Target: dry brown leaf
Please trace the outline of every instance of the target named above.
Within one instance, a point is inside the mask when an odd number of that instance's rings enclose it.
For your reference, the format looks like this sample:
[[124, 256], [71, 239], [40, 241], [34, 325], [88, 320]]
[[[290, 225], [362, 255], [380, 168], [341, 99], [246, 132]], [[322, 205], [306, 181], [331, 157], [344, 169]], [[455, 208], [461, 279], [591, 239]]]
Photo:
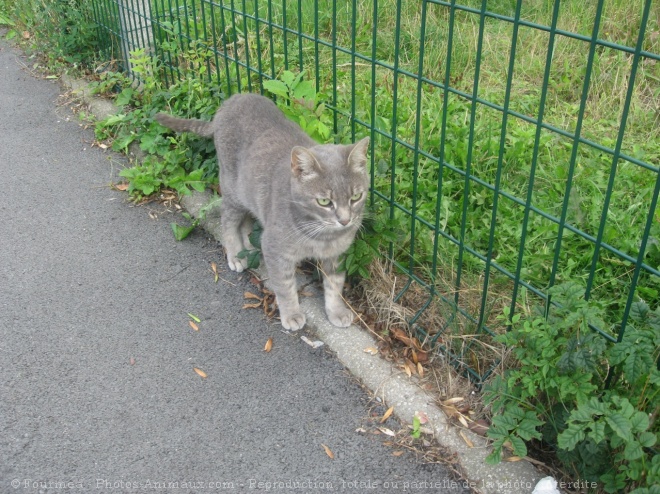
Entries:
[[273, 340], [271, 336], [267, 341], [264, 348], [264, 351], [268, 353], [269, 352], [272, 350], [273, 342]]
[[[117, 183], [119, 184], [115, 184], [114, 187], [115, 189], [121, 191], [125, 191], [129, 188], [129, 184], [127, 183]], [[101, 145], [98, 147], [103, 147], [101, 148], [105, 149], [108, 147], [104, 145]]]
[[381, 425], [383, 423], [392, 415], [394, 408], [392, 405], [391, 407], [387, 409], [380, 421]]
[[452, 398], [445, 400], [442, 401], [442, 405], [451, 405], [462, 401], [465, 399], [462, 397], [455, 397], [453, 398]]
[[406, 360], [406, 365], [409, 367], [412, 374], [417, 375], [417, 367], [412, 361], [408, 360]]
[[407, 362], [404, 362], [403, 367], [405, 372], [410, 379], [412, 377], [412, 373], [409, 367], [408, 368]]
[[383, 427], [381, 427], [377, 428], [384, 434], [389, 435], [387, 436], [395, 437], [396, 434], [390, 429]]
[[324, 449], [327, 455], [330, 459], [334, 459], [334, 454], [329, 447], [324, 444], [321, 444], [321, 445]]
[[242, 308], [244, 309], [253, 308], [257, 308], [261, 307], [262, 303], [260, 302], [256, 303], [249, 304], [244, 304]]
[[469, 428], [469, 425], [466, 419], [465, 418], [462, 414], [458, 414], [457, 417], [459, 421], [464, 427]]
[[484, 437], [489, 429], [489, 425], [487, 421], [483, 419], [479, 419], [469, 424], [468, 430], [472, 430], [471, 431]]
[[260, 297], [257, 295], [253, 293], [249, 292], [245, 291], [247, 292], [244, 292], [244, 298], [251, 299], [255, 299], [261, 301], [262, 299], [262, 297]]
[[368, 347], [363, 350], [363, 351], [371, 355], [377, 355], [378, 353], [378, 352], [377, 348], [373, 347]]
[[217, 283], [219, 279], [219, 273], [218, 275], [217, 265], [215, 262], [211, 262], [211, 269], [214, 274], [214, 282]]
[[392, 453], [393, 456], [398, 457], [405, 453], [404, 452], [403, 450], [398, 450], [400, 451], [396, 451]]
[[518, 456], [511, 456], [503, 459], [505, 460], [503, 461], [511, 462], [515, 462], [523, 460], [523, 458]]
[[474, 447], [474, 443], [465, 435], [463, 431], [459, 431], [459, 433], [462, 438], [468, 446], [469, 448], [473, 448]]
[[199, 328], [197, 324], [191, 320], [190, 319], [189, 324], [190, 326], [193, 330], [198, 331], [199, 331]]
[[24, 31], [22, 34], [23, 39], [30, 39], [31, 35], [28, 31]]
[[208, 377], [206, 373], [205, 372], [198, 368], [194, 367], [193, 369], [199, 376], [203, 378], [207, 378]]
[[423, 367], [421, 363], [419, 362], [417, 362], [417, 371], [421, 378], [422, 377], [423, 379], [424, 375], [424, 371], [425, 372]]

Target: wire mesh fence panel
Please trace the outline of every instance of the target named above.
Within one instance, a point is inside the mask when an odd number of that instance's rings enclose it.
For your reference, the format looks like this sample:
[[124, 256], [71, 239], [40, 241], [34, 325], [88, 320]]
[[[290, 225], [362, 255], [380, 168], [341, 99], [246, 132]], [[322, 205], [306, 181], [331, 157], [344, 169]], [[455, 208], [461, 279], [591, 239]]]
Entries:
[[513, 313], [534, 304], [550, 307], [549, 287], [575, 279], [585, 287], [585, 297], [602, 307], [608, 318], [595, 330], [614, 343], [623, 337], [633, 302], [640, 298], [656, 309], [660, 298], [660, 214], [656, 208], [660, 186], [660, 9], [649, 0], [554, 1], [328, 0], [94, 0], [96, 21], [106, 35], [108, 56], [121, 58], [128, 69], [128, 52], [141, 47], [155, 58], [166, 86], [193, 74], [220, 89], [226, 97], [235, 92], [268, 92], [263, 84], [291, 72], [313, 82], [318, 97], [332, 113], [332, 137], [339, 143], [371, 136], [371, 215], [388, 223], [397, 236], [382, 252], [403, 276], [394, 293], [395, 300], [413, 309], [409, 322], [422, 339], [445, 352], [478, 383], [488, 377], [501, 356], [491, 338], [503, 328], [498, 318], [507, 306]]

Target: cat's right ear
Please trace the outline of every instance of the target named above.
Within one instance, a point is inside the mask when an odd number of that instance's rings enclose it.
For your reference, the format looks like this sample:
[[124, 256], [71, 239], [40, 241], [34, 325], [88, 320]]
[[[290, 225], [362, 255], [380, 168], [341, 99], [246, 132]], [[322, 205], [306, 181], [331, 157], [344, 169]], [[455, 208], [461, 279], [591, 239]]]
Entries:
[[320, 171], [320, 166], [311, 152], [305, 148], [300, 146], [296, 146], [292, 149], [291, 156], [291, 162], [292, 174], [297, 178], [301, 180], [308, 180], [316, 176]]

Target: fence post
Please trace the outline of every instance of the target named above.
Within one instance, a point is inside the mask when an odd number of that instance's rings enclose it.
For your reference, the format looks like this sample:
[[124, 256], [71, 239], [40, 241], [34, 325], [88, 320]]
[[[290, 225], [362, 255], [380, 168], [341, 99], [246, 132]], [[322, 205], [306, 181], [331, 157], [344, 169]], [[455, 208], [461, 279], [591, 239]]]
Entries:
[[133, 76], [133, 73], [130, 61], [130, 51], [140, 48], [149, 48], [152, 44], [153, 38], [151, 26], [151, 9], [149, 1], [141, 0], [117, 0], [120, 25], [121, 32], [120, 33], [122, 50], [123, 64], [126, 71], [129, 76]]

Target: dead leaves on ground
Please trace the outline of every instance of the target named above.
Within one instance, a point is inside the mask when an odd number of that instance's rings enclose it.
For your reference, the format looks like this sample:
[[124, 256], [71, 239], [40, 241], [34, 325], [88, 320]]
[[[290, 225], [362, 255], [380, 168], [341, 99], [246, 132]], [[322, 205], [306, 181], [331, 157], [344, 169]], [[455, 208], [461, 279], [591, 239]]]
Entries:
[[264, 350], [267, 354], [268, 353], [272, 350], [273, 344], [273, 339], [271, 336], [267, 341], [265, 345]]
[[[485, 436], [489, 426], [487, 422], [483, 419], [475, 419], [471, 417], [475, 414], [464, 397], [454, 397], [439, 401], [441, 408], [447, 417], [455, 420], [459, 423], [466, 429], [471, 431], [481, 436]], [[458, 432], [469, 447], [474, 446], [471, 440], [461, 431]]]
[[261, 290], [262, 295], [260, 296], [254, 293], [247, 291], [244, 294], [244, 298], [251, 301], [244, 303], [242, 309], [262, 309], [264, 314], [268, 319], [272, 319], [277, 314], [277, 305], [274, 293], [269, 290], [262, 287]]
[[321, 445], [325, 451], [325, 452], [330, 459], [334, 459], [334, 454], [330, 448], [324, 444], [321, 444]]

